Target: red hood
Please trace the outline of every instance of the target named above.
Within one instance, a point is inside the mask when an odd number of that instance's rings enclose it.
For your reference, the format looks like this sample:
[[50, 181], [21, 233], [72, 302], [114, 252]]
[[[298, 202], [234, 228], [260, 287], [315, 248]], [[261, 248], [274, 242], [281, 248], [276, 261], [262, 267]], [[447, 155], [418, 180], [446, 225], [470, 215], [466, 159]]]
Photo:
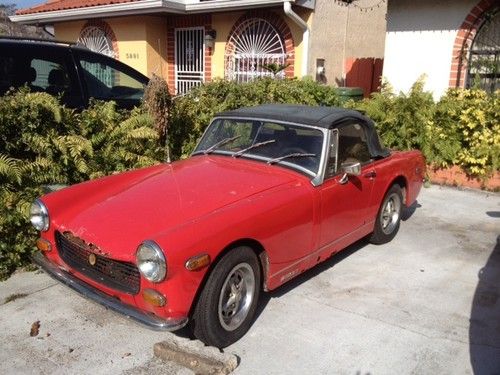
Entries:
[[269, 166], [260, 162], [217, 156], [198, 156], [171, 164], [166, 164], [100, 179], [71, 187], [44, 197], [55, 227], [62, 231], [69, 230], [79, 237], [100, 247], [103, 252], [119, 259], [129, 260], [139, 243], [146, 239], [153, 239], [155, 235], [255, 194], [286, 183], [295, 180], [297, 175], [275, 166]]

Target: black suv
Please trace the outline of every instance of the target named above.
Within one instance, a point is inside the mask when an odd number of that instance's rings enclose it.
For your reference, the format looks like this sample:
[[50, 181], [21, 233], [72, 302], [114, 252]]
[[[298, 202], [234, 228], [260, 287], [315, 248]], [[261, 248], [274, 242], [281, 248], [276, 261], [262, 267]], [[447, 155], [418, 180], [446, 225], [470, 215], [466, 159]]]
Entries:
[[0, 95], [4, 94], [11, 88], [16, 88], [26, 85], [34, 92], [46, 92], [52, 95], [60, 96], [62, 103], [71, 108], [81, 109], [87, 106], [90, 98], [115, 101], [120, 108], [129, 109], [139, 104], [143, 96], [145, 86], [149, 82], [148, 78], [132, 68], [110, 57], [90, 51], [84, 47], [73, 44], [44, 40], [8, 38], [2, 37], [0, 41]]

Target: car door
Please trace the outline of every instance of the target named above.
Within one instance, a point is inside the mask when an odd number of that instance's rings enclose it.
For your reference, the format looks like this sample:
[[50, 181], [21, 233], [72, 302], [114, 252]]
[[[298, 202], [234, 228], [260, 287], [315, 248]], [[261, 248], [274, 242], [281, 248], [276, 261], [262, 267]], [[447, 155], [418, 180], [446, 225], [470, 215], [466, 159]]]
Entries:
[[[320, 249], [332, 245], [359, 229], [368, 221], [367, 213], [376, 174], [369, 151], [364, 127], [355, 121], [344, 125], [332, 131], [331, 141], [324, 182], [320, 187], [320, 216], [321, 222], [319, 244]], [[349, 175], [346, 180], [342, 171], [342, 163], [361, 162], [361, 174], [357, 176]]]
[[93, 98], [107, 101], [114, 100], [119, 108], [129, 109], [139, 105], [144, 94], [144, 89], [148, 82], [148, 78], [130, 67], [118, 61], [103, 55], [95, 53], [83, 51], [75, 49], [74, 54], [79, 71], [88, 99]]

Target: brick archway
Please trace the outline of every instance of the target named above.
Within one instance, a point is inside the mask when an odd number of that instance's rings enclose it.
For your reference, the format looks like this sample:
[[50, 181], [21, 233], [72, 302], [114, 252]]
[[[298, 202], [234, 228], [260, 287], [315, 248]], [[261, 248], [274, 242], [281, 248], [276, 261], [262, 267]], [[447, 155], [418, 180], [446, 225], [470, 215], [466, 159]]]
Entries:
[[295, 45], [290, 28], [281, 16], [273, 12], [258, 10], [252, 10], [239, 18], [233, 26], [229, 34], [226, 43], [224, 57], [232, 53], [234, 47], [230, 42], [231, 37], [238, 28], [249, 19], [258, 18], [262, 19], [270, 23], [277, 31], [283, 39], [283, 41], [285, 48], [285, 52], [288, 56], [286, 61], [289, 65], [285, 70], [285, 77], [290, 78], [294, 78], [295, 54]]
[[465, 87], [466, 77], [468, 68], [467, 64], [468, 54], [477, 32], [480, 28], [485, 20], [485, 14], [494, 7], [495, 0], [481, 0], [469, 13], [458, 30], [453, 47], [451, 68], [450, 73], [449, 87], [454, 88]]
[[104, 32], [106, 36], [108, 36], [111, 41], [115, 59], [119, 59], [119, 52], [117, 39], [115, 34], [113, 30], [110, 25], [106, 22], [101, 20], [88, 20], [82, 28], [79, 35], [81, 35], [83, 30], [84, 30], [88, 27], [96, 27], [100, 29]]

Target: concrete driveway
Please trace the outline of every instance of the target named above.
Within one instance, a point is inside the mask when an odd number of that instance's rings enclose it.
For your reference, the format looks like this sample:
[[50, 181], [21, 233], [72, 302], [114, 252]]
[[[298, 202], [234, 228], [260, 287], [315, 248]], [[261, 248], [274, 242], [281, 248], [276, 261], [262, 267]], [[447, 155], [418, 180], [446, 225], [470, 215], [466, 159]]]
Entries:
[[[423, 190], [415, 207], [407, 212], [398, 235], [389, 245], [376, 246], [360, 242], [276, 291], [263, 296], [255, 323], [244, 338], [224, 351], [238, 355], [240, 362], [235, 374], [500, 374], [500, 195], [432, 186]], [[178, 339], [179, 335], [149, 331], [83, 298], [41, 273], [19, 273], [0, 285], [0, 373], [7, 373], [167, 373], [190, 373], [185, 368], [151, 359], [153, 344], [160, 341]], [[40, 321], [39, 335], [30, 337], [30, 329], [34, 321]]]

